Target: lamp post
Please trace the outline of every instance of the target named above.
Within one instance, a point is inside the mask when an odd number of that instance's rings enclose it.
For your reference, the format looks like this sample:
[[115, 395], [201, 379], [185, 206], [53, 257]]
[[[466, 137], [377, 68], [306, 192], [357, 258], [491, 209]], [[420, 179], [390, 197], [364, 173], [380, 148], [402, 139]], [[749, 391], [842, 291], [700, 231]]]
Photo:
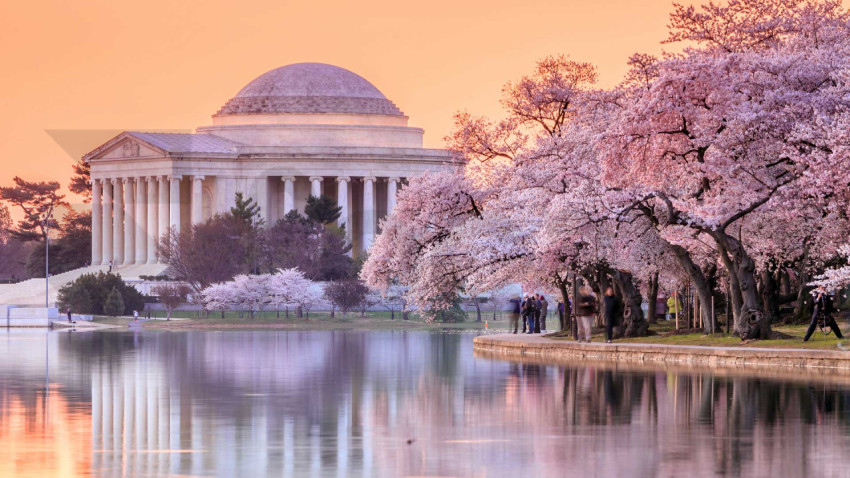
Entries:
[[[53, 205], [51, 205], [45, 218], [45, 309], [49, 308], [49, 229], [50, 219], [52, 215]], [[45, 312], [49, 315], [49, 311]]]

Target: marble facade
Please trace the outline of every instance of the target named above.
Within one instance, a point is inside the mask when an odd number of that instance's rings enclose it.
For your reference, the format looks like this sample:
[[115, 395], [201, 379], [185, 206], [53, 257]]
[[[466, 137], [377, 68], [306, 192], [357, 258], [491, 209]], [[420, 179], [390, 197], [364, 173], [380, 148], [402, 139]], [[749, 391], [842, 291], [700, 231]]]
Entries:
[[423, 129], [408, 126], [408, 117], [365, 79], [345, 69], [318, 63], [301, 63], [275, 69], [253, 80], [213, 116], [212, 125], [199, 127], [194, 134], [123, 132], [83, 158], [91, 165], [92, 191], [92, 265], [156, 264], [156, 239], [170, 228], [179, 231], [230, 209], [237, 191], [258, 201], [265, 224], [273, 224], [291, 210], [302, 212], [308, 196], [323, 194], [334, 198], [343, 210], [338, 222], [343, 225], [357, 255], [368, 249], [378, 231], [380, 219], [392, 211], [398, 189], [412, 176], [459, 166], [445, 150], [423, 148]]

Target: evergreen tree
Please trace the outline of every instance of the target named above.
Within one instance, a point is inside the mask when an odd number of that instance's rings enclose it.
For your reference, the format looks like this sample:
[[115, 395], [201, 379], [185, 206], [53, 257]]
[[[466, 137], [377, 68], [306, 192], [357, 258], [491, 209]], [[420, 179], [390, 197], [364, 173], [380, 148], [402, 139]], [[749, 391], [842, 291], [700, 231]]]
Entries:
[[246, 199], [240, 191], [235, 194], [235, 205], [229, 210], [232, 216], [242, 221], [247, 225], [253, 228], [259, 228], [265, 223], [260, 215], [261, 209], [254, 199], [249, 197]]
[[73, 312], [79, 314], [92, 314], [93, 312], [90, 294], [83, 284], [74, 282], [68, 289], [66, 296], [67, 301], [60, 306], [60, 310], [65, 310], [69, 309]]
[[125, 308], [124, 303], [120, 292], [114, 287], [107, 297], [106, 301], [103, 307], [105, 314], [109, 316], [113, 316], [123, 315]]
[[314, 222], [326, 225], [334, 223], [340, 216], [342, 207], [337, 205], [336, 201], [330, 197], [325, 195], [318, 197], [311, 195], [308, 198], [304, 209], [306, 216]]
[[90, 165], [81, 158], [76, 163], [72, 165], [72, 168], [74, 173], [68, 186], [70, 191], [82, 196], [85, 203], [91, 202], [91, 190], [90, 186], [91, 182], [90, 173]]
[[[0, 187], [0, 201], [4, 201], [21, 209], [24, 214], [17, 227], [10, 231], [12, 237], [25, 241], [32, 241], [43, 239], [46, 233], [45, 220], [50, 212], [59, 206], [69, 206], [68, 202], [64, 200], [64, 195], [58, 193], [60, 185], [57, 181], [39, 182], [27, 181], [19, 177], [14, 177], [15, 186], [7, 187]], [[58, 223], [53, 218], [50, 222], [50, 229], [59, 229]]]

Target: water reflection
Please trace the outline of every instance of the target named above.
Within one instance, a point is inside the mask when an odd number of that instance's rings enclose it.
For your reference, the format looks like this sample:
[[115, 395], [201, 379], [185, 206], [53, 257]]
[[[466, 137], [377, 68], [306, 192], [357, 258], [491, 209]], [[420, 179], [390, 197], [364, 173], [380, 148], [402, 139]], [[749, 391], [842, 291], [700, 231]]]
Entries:
[[[598, 476], [844, 476], [849, 472], [843, 452], [850, 443], [850, 386], [822, 379], [747, 377], [700, 371], [616, 370], [600, 365], [553, 366], [474, 358], [470, 335], [411, 332], [279, 332], [185, 333], [131, 332], [100, 334], [59, 334], [11, 333], [0, 337], [0, 476], [405, 476], [556, 476], [584, 474]], [[44, 388], [49, 368], [49, 396]]]

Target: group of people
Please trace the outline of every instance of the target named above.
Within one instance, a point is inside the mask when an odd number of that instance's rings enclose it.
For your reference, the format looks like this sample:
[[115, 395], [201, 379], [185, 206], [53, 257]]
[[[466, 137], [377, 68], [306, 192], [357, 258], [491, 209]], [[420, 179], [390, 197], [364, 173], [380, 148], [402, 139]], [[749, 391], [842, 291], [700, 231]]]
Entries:
[[[548, 315], [548, 302], [542, 294], [524, 294], [522, 298], [517, 297], [510, 300], [512, 307], [510, 318], [509, 331], [514, 334], [519, 333], [519, 323], [522, 318], [522, 334], [546, 333], [546, 319]], [[590, 287], [585, 286], [580, 289], [576, 310], [577, 336], [578, 342], [590, 342], [594, 317], [598, 312], [598, 303], [595, 295]], [[613, 337], [613, 329], [619, 304], [614, 292], [613, 288], [609, 287], [606, 291], [604, 299], [604, 313], [605, 319], [606, 341], [611, 344]], [[570, 316], [572, 312], [572, 302], [568, 300], [565, 304], [559, 300], [557, 308], [561, 330], [565, 329], [565, 322]]]
[[529, 334], [546, 332], [546, 319], [548, 315], [548, 302], [544, 296], [540, 294], [524, 294], [522, 299], [517, 298], [511, 299], [512, 307], [509, 329], [515, 334], [518, 333], [520, 316], [522, 319], [522, 333]]

